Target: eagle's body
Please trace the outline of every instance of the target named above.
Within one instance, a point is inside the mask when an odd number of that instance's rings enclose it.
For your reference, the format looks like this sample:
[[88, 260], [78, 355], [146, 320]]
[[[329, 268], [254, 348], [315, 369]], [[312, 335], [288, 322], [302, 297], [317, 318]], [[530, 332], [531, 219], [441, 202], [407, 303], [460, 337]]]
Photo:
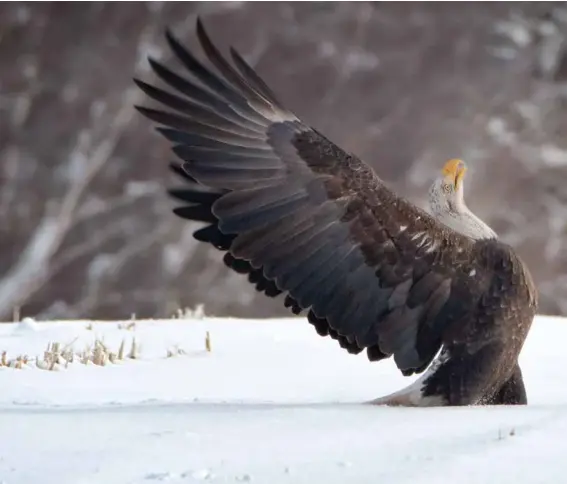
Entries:
[[392, 192], [366, 163], [346, 152], [289, 112], [234, 50], [230, 50], [236, 69], [219, 54], [198, 22], [197, 31], [202, 47], [220, 75], [205, 67], [168, 33], [169, 44], [192, 78], [185, 79], [152, 60], [151, 65], [158, 76], [178, 92], [173, 95], [137, 80], [142, 91], [177, 112], [138, 108], [147, 117], [167, 127], [158, 130], [175, 145], [173, 150], [185, 163], [171, 166], [186, 181], [186, 187], [170, 193], [189, 205], [175, 209], [178, 216], [207, 224], [194, 237], [225, 252], [224, 264], [247, 277], [257, 290], [271, 297], [285, 293], [285, 303], [296, 315], [304, 311], [320, 335], [329, 335], [352, 354], [365, 351], [372, 362], [392, 356], [404, 376], [430, 369], [417, 385], [375, 402], [408, 405], [459, 405], [485, 403], [524, 403], [526, 398], [517, 361], [537, 307], [537, 294], [528, 269], [509, 246], [471, 230], [463, 215], [452, 225], [451, 218], [439, 220]]

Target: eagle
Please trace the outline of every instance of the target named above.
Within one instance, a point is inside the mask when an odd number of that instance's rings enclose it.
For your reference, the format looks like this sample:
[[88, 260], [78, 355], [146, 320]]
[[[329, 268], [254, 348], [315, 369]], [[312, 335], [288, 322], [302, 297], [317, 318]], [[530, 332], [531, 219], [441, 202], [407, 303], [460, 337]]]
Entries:
[[518, 358], [537, 310], [538, 296], [531, 274], [517, 253], [466, 207], [463, 196], [464, 162], [455, 158], [446, 162], [429, 192], [429, 212], [394, 192], [365, 161], [341, 148], [287, 109], [262, 79], [234, 48], [230, 48], [230, 61], [216, 48], [198, 17], [195, 31], [210, 67], [201, 61], [166, 28], [165, 36], [170, 49], [185, 71], [183, 76], [150, 57], [148, 62], [156, 76], [171, 89], [164, 89], [135, 78], [136, 85], [162, 109], [135, 106], [171, 144], [177, 159], [168, 166], [185, 182], [183, 187], [168, 190], [170, 195], [184, 204], [172, 211], [181, 218], [205, 224], [193, 233], [194, 238], [223, 252], [224, 265], [245, 276], [258, 292], [270, 297], [282, 296], [284, 305], [297, 315], [303, 314], [319, 335], [331, 338], [352, 355], [365, 351], [370, 362], [392, 358], [403, 376], [419, 375], [407, 388], [367, 403], [416, 407], [528, 403]]

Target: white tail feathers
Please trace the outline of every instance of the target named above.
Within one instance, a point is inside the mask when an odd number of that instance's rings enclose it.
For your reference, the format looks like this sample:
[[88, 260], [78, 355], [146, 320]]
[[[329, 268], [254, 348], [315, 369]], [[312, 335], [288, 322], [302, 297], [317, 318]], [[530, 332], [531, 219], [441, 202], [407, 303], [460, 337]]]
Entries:
[[366, 403], [377, 405], [419, 407], [424, 407], [443, 406], [447, 404], [443, 395], [432, 395], [424, 396], [423, 391], [426, 382], [438, 369], [442, 364], [448, 360], [449, 355], [447, 350], [441, 350], [436, 359], [431, 364], [421, 377], [417, 379], [405, 388], [385, 396], [372, 400]]

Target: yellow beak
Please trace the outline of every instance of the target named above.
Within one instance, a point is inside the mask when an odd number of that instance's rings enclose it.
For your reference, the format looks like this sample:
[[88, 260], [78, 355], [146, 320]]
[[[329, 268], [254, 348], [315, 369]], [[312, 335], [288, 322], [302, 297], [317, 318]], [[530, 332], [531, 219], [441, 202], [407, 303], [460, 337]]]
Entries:
[[445, 179], [446, 183], [453, 184], [456, 190], [458, 189], [461, 183], [467, 168], [463, 160], [457, 159], [449, 159], [445, 164], [442, 169], [442, 173]]

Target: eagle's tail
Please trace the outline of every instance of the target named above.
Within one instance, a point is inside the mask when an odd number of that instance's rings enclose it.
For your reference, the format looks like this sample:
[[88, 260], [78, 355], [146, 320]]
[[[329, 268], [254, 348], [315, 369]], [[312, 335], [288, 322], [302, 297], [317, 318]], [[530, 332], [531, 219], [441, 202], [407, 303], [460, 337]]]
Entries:
[[427, 381], [437, 370], [441, 363], [441, 355], [433, 362], [423, 375], [404, 388], [388, 395], [372, 400], [366, 403], [377, 405], [395, 406], [418, 407], [442, 406], [447, 405], [446, 400], [443, 395], [425, 395], [424, 391], [427, 385]]
[[419, 378], [406, 387], [396, 392], [368, 402], [375, 405], [426, 407], [453, 405], [527, 405], [527, 398], [521, 370], [518, 363], [501, 387], [483, 387], [481, 382], [486, 380], [482, 375], [491, 371], [489, 367], [483, 367], [484, 362], [489, 363], [493, 361], [480, 351], [467, 358], [451, 358], [449, 350], [443, 349], [424, 374]]

